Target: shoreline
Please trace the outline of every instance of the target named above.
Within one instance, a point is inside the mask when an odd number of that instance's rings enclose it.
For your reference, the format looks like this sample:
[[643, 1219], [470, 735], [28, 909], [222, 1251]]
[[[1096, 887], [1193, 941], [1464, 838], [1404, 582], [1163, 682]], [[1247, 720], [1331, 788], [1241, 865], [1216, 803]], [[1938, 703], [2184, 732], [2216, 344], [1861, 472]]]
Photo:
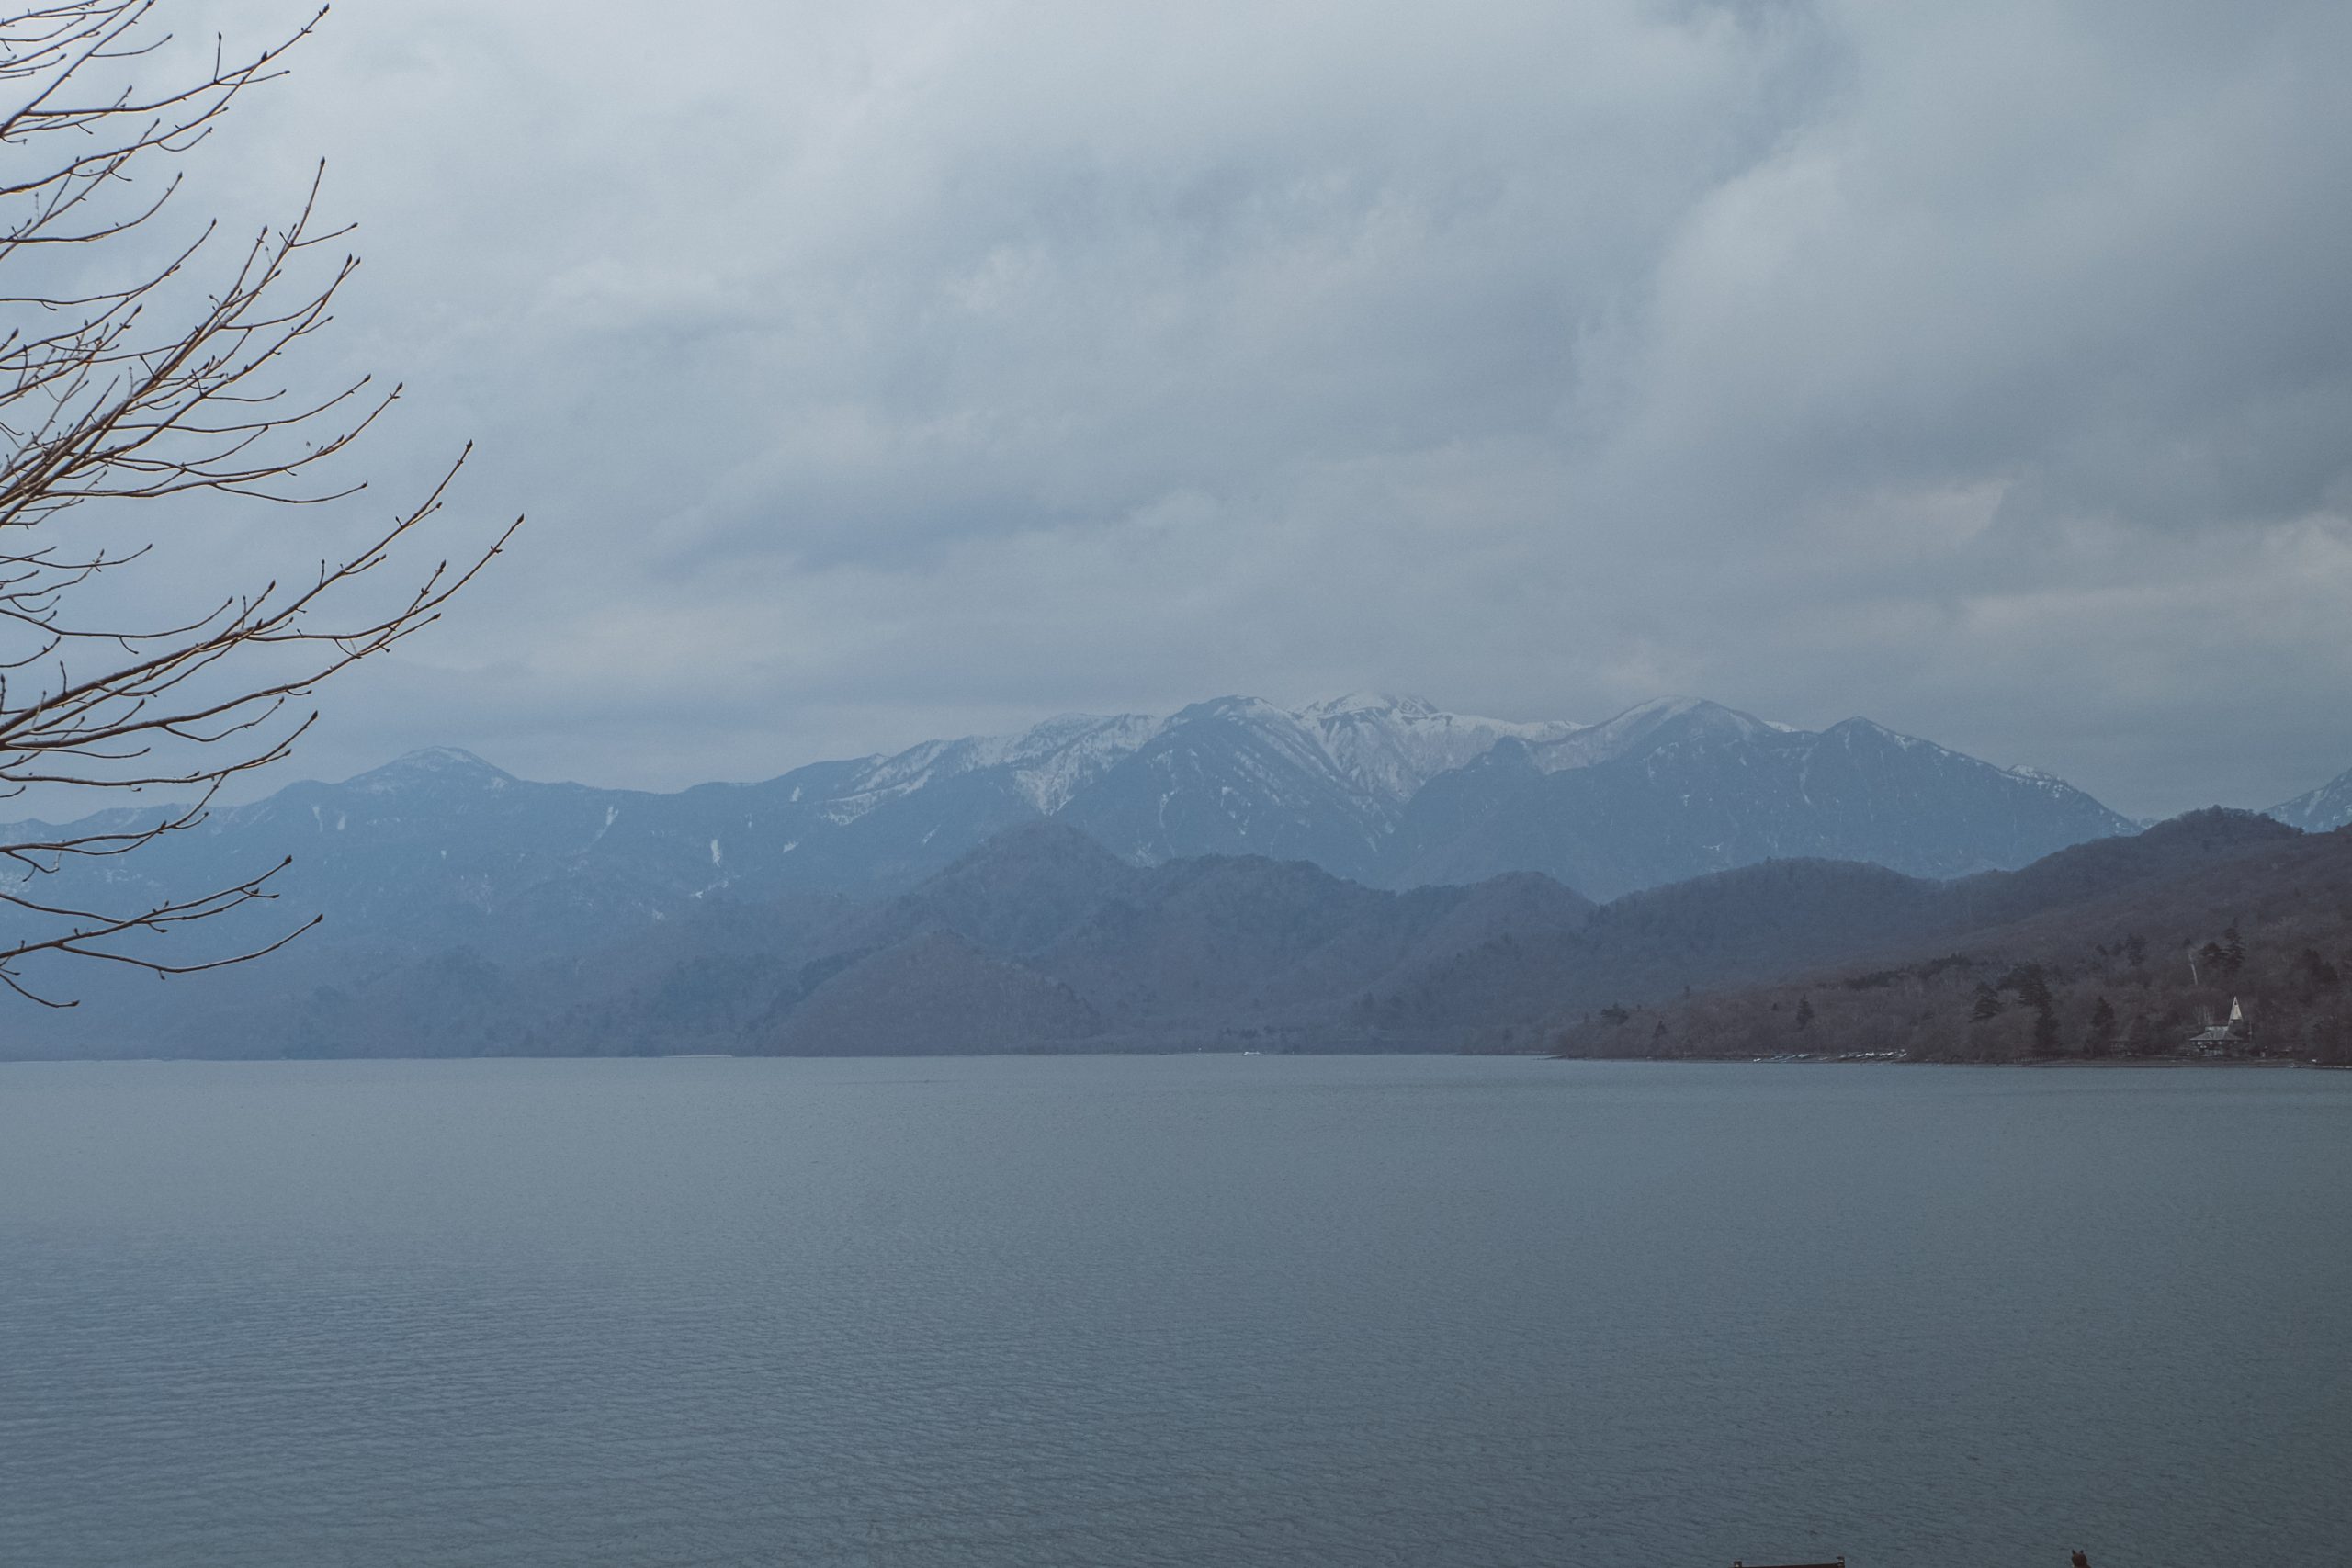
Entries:
[[2040, 1058], [2021, 1060], [1942, 1060], [1909, 1057], [1892, 1053], [1852, 1055], [1796, 1055], [1698, 1057], [1641, 1056], [1575, 1056], [1546, 1053], [1545, 1059], [1564, 1062], [1596, 1061], [1683, 1063], [1693, 1065], [1757, 1065], [1825, 1066], [1917, 1066], [2009, 1068], [2041, 1070], [2088, 1069], [2102, 1070], [2185, 1070], [2235, 1069], [2352, 1071], [2352, 1064], [2332, 1064], [2305, 1059], [2150, 1057], [2130, 1058]]
[[1894, 1052], [1834, 1055], [1783, 1055], [1764, 1056], [1569, 1055], [1548, 1052], [1450, 1049], [1225, 1050], [1182, 1048], [1076, 1051], [1070, 1050], [781, 1055], [763, 1053], [524, 1054], [241, 1056], [182, 1055], [0, 1055], [0, 1066], [180, 1063], [224, 1066], [404, 1063], [414, 1062], [603, 1062], [765, 1061], [888, 1062], [1062, 1058], [1272, 1057], [1442, 1058], [1704, 1066], [1739, 1066], [1961, 1067], [2046, 1070], [2226, 1070], [2230, 1069], [2352, 1071], [2352, 1065], [2289, 1058], [2046, 1058], [2005, 1061], [1916, 1059]]

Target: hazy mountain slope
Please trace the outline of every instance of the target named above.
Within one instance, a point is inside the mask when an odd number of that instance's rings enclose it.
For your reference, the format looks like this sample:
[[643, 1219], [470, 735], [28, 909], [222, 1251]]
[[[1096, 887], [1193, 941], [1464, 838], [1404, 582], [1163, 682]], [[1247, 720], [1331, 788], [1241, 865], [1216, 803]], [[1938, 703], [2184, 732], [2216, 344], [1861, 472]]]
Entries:
[[1914, 959], [1944, 951], [1965, 934], [2116, 899], [2129, 901], [2140, 888], [2194, 879], [2210, 867], [2232, 865], [2297, 840], [2293, 831], [2252, 813], [2198, 812], [2135, 836], [2073, 847], [2017, 872], [1992, 873], [1950, 884], [1914, 878], [1865, 863], [1812, 861], [1772, 862], [1626, 896], [1600, 908], [1574, 932], [1532, 940], [1497, 940], [1388, 983], [1362, 1015], [1387, 1028], [1426, 1031], [1454, 1022], [1513, 1028], [1522, 1042], [1577, 1015], [1618, 1004], [1657, 1005], [1692, 990], [1768, 982], [1846, 964]]
[[1050, 818], [1083, 830], [1132, 864], [1226, 853], [1306, 860], [1338, 875], [1398, 887], [1534, 870], [1601, 896], [1778, 856], [1861, 858], [1930, 875], [2019, 863], [2052, 847], [2120, 830], [2120, 819], [2057, 782], [2005, 772], [1856, 721], [1809, 736], [1690, 699], [1645, 705], [1599, 726], [1519, 724], [1443, 713], [1413, 699], [1354, 696], [1291, 711], [1243, 697], [1200, 704], [1173, 716], [1057, 718], [1018, 736], [926, 742], [895, 755], [816, 764], [757, 784], [707, 784], [670, 795], [521, 781], [461, 750], [427, 750], [340, 784], [300, 783], [120, 861], [74, 867], [44, 890], [120, 904], [232, 884], [290, 855], [278, 904], [239, 931], [213, 931], [220, 953], [315, 911], [351, 942], [550, 954], [614, 942], [714, 897], [754, 901], [821, 889], [869, 897], [910, 888], [1006, 829]]
[[1758, 980], [1876, 948], [1891, 932], [1911, 934], [1936, 929], [1932, 886], [1882, 868], [1847, 863], [1799, 861], [1769, 863], [1628, 897], [1596, 909], [1590, 920], [1575, 931], [1527, 934], [1509, 931], [1474, 947], [1393, 975], [1358, 1007], [1357, 1018], [1385, 1030], [1423, 1034], [1451, 1031], [1464, 1043], [1515, 1036], [1523, 1041], [1584, 1011], [1626, 1001], [1657, 1001], [1691, 988]]
[[863, 951], [936, 931], [1024, 963], [1083, 998], [1114, 1031], [1214, 1030], [1241, 1023], [1316, 1022], [1392, 972], [1483, 942], [1502, 931], [1534, 932], [1569, 929], [1589, 918], [1591, 906], [1578, 895], [1540, 877], [1519, 875], [1479, 886], [1392, 893], [1346, 882], [1306, 863], [1254, 857], [1198, 857], [1143, 869], [1128, 866], [1068, 827], [1051, 823], [1009, 832], [847, 930], [846, 942]]
[[1068, 982], [1102, 1011], [1144, 1026], [1222, 1024], [1272, 1017], [1307, 1004], [1337, 1002], [1387, 972], [1462, 898], [1459, 892], [1413, 899], [1342, 881], [1310, 864], [1253, 858], [1192, 859], [1158, 867], [1134, 893], [1106, 904], [1084, 927], [1034, 959], [1040, 969]]
[[1856, 964], [1943, 952], [1962, 934], [2110, 904], [2301, 843], [2293, 830], [2250, 814], [2202, 813], [2134, 837], [2076, 846], [2023, 870], [1942, 884], [1851, 862], [1776, 861], [1631, 895], [1599, 908], [1533, 874], [1398, 892], [1351, 884], [1303, 863], [1214, 856], [1135, 868], [1061, 824], [1033, 824], [999, 837], [902, 896], [862, 907], [833, 894], [746, 905], [709, 898], [636, 938], [571, 954], [315, 945], [210, 979], [125, 986], [85, 1014], [13, 1035], [6, 1049], [217, 1055], [1013, 1049], [1023, 1037], [1041, 1046], [1161, 1049], [1256, 1039], [1293, 1048], [1426, 1048], [1525, 1044], [1587, 1013]]
[[2027, 908], [1995, 901], [1992, 919], [1970, 926], [1956, 941], [1994, 953], [2052, 947], [2070, 942], [2120, 942], [2135, 931], [2150, 943], [2152, 957], [2179, 947], [2205, 930], [2236, 923], [2265, 924], [2302, 911], [2323, 915], [2352, 941], [2352, 833], [2301, 834], [2258, 814], [2211, 808], [2156, 825], [2136, 841], [2143, 851], [2131, 874], [2109, 874], [2091, 878], [2072, 875]]
[[[1065, 986], [1098, 1017], [1107, 1043], [1191, 1042], [1249, 1030], [1273, 1031], [1295, 1044], [1453, 1046], [1529, 1040], [1565, 1019], [1622, 1002], [1651, 1002], [1946, 940], [1995, 920], [2015, 921], [2230, 863], [2293, 837], [2290, 830], [2251, 815], [2211, 813], [2168, 824], [2148, 834], [2075, 847], [2020, 872], [1988, 874], [1956, 884], [1910, 877], [1866, 863], [1815, 861], [1771, 862], [1633, 895], [1596, 909], [1559, 885], [1522, 874], [1478, 886], [1391, 893], [1347, 883], [1306, 863], [1205, 856], [1137, 872], [1051, 830], [1010, 834], [896, 903], [894, 933], [929, 925]], [[1018, 914], [1030, 902], [1048, 913], [1033, 923]]]
[[2319, 787], [2270, 808], [2266, 814], [2282, 822], [2308, 832], [2325, 832], [2352, 823], [2352, 771], [2348, 771]]
[[[1589, 993], [1594, 955], [1519, 984], [1463, 956], [1503, 937], [1536, 943], [1582, 925], [1582, 901], [1560, 885], [1615, 894], [1774, 857], [1830, 856], [1940, 874], [2029, 860], [2037, 850], [2116, 832], [2121, 820], [2063, 784], [2003, 771], [1856, 720], [1814, 736], [1687, 698], [1642, 705], [1600, 725], [1518, 724], [1443, 713], [1410, 699], [1354, 696], [1293, 711], [1239, 697], [1201, 704], [1172, 716], [1055, 719], [1017, 736], [928, 742], [893, 755], [816, 764], [757, 784], [708, 784], [670, 795], [522, 781], [461, 750], [427, 750], [340, 784], [300, 783], [119, 860], [75, 865], [40, 885], [43, 897], [118, 908], [232, 884], [290, 857], [271, 902], [157, 945], [155, 955], [198, 962], [261, 944], [320, 913], [325, 925], [264, 965], [161, 989], [144, 976], [67, 968], [53, 987], [94, 1001], [71, 1021], [28, 1020], [24, 1039], [53, 1049], [296, 1049], [341, 1008], [367, 1042], [504, 1041], [519, 1030], [539, 1048], [645, 1049], [644, 1041], [714, 1040], [814, 984], [808, 969], [944, 931], [989, 953], [1057, 963], [1095, 1005], [1161, 1021], [1325, 1018], [1341, 992], [1419, 995], [1416, 1029], [1448, 1028]], [[427, 969], [448, 954], [471, 954], [499, 974], [469, 1016], [432, 1012]], [[713, 933], [707, 911], [738, 906], [795, 910], [753, 942], [675, 951], [668, 933]], [[1705, 960], [1670, 965], [1647, 952], [1606, 953], [1620, 984], [1702, 974], [1732, 952], [1700, 942]], [[848, 898], [816, 930], [786, 931], [825, 897]], [[1370, 892], [1426, 884], [1455, 891], [1384, 903]], [[292, 998], [335, 992], [298, 1027]], [[1797, 927], [1820, 938], [1836, 924], [1826, 911]], [[1450, 964], [1457, 979], [1434, 987], [1424, 971]]]
[[616, 1054], [718, 1050], [833, 1051], [989, 1050], [1089, 1037], [1100, 1047], [1199, 1043], [1225, 1030], [1281, 1025], [1321, 1044], [1351, 1003], [1389, 974], [1510, 931], [1549, 931], [1583, 921], [1590, 907], [1576, 894], [1533, 877], [1400, 894], [1346, 883], [1309, 865], [1255, 857], [1195, 859], [1137, 869], [1060, 824], [1033, 824], [1002, 835], [903, 896], [859, 908], [834, 894], [752, 906], [709, 899], [639, 938], [577, 955], [307, 946], [219, 976], [119, 987], [69, 1021], [45, 1018], [41, 1045], [103, 1054], [263, 1055]]
[[[1360, 868], [1392, 813], [1429, 778], [1507, 737], [1556, 739], [1573, 725], [1518, 725], [1442, 713], [1412, 701], [1354, 697], [1293, 713], [1241, 698], [1201, 705], [1174, 716], [1059, 717], [1017, 736], [929, 741], [894, 755], [815, 764], [760, 784], [704, 785], [670, 795], [522, 781], [462, 750], [429, 749], [339, 784], [300, 782], [260, 802], [226, 809], [129, 859], [74, 866], [43, 886], [62, 897], [94, 894], [115, 905], [234, 884], [289, 856], [278, 907], [244, 931], [216, 931], [220, 953], [283, 927], [287, 911], [321, 912], [355, 940], [556, 953], [614, 939], [715, 895], [754, 900], [816, 889], [879, 894], [908, 888], [1007, 828], [1057, 815], [1117, 842], [1138, 863], [1213, 852], [1286, 853]], [[69, 827], [85, 829], [155, 819], [153, 812], [111, 812]], [[13, 838], [62, 836], [68, 829], [18, 823]]]
[[849, 1055], [1002, 1053], [1065, 1048], [1104, 1034], [1103, 1020], [1068, 987], [1012, 960], [985, 953], [951, 932], [932, 932], [862, 957], [798, 998], [753, 1023], [744, 1043], [759, 1054]]
[[528, 1053], [596, 1055], [741, 1048], [741, 1031], [796, 984], [808, 966], [840, 951], [843, 935], [866, 911], [836, 895], [797, 895], [761, 905], [704, 900], [675, 920], [657, 922], [624, 942], [569, 953], [345, 942], [322, 931], [259, 962], [167, 981], [112, 969], [98, 976], [37, 969], [36, 976], [62, 987], [78, 978], [84, 1005], [63, 1012], [22, 1012], [0, 1041], [0, 1055], [264, 1056], [288, 1055], [424, 1055]]
[[1574, 931], [1588, 922], [1597, 906], [1580, 894], [1536, 873], [1511, 873], [1466, 886], [1434, 886], [1410, 890], [1403, 895], [1405, 908], [1428, 910], [1392, 973], [1401, 973], [1475, 949], [1504, 937], [1531, 938], [1545, 932]]
[[2297, 843], [2299, 832], [2261, 814], [2212, 807], [2178, 816], [2131, 836], [2094, 840], [2056, 852], [2018, 871], [1959, 879], [1945, 885], [1945, 898], [1959, 907], [1955, 920], [1964, 929], [1984, 929], [2031, 919], [2046, 910], [2086, 905], [2150, 883], [2201, 874], [2204, 870], [2267, 849]]
[[[164, 838], [136, 856], [71, 871], [47, 884], [116, 904], [232, 883], [289, 856], [293, 863], [273, 883], [277, 904], [251, 912], [247, 931], [276, 931], [315, 911], [327, 917], [326, 936], [339, 942], [435, 948], [469, 944], [502, 953], [574, 951], [684, 915], [707, 896], [744, 886], [773, 897], [793, 885], [773, 874], [773, 815], [761, 810], [799, 785], [709, 786], [668, 795], [519, 781], [465, 752], [445, 750], [416, 753], [339, 784], [298, 783], [257, 803], [219, 811], [193, 829]], [[224, 948], [232, 934], [225, 925], [195, 934]]]
[[2294, 1057], [2352, 1065], [2352, 831], [2303, 836], [2269, 822], [2251, 831], [2245, 814], [2207, 812], [2163, 827], [2177, 829], [2145, 860], [2150, 873], [2021, 917], [1877, 951], [1866, 959], [1609, 1017], [1571, 1019], [1557, 1043], [1578, 1055], [1751, 1055], [1903, 1051], [1917, 1058], [1967, 1060], [2168, 1055], [2196, 1028], [2225, 1018], [2233, 1001], [2245, 1009], [2256, 1045]]
[[1061, 822], [1046, 821], [1014, 828], [980, 845], [954, 864], [849, 924], [842, 935], [844, 946], [883, 948], [924, 932], [946, 931], [992, 951], [1016, 955], [1032, 954], [1080, 930], [1109, 901], [1139, 887], [1148, 874], [1114, 856], [1089, 836]]
[[1072, 800], [1061, 817], [1125, 857], [1144, 863], [1201, 854], [1258, 854], [1312, 862], [1343, 874], [1361, 871], [1377, 857], [1384, 822], [1394, 805], [1351, 774], [1297, 716], [1249, 698], [1227, 698], [1186, 708], [1149, 742], [1106, 772], [1098, 785]]
[[1805, 857], [1866, 861], [1919, 875], [1946, 876], [2019, 865], [2071, 843], [2132, 830], [2132, 824], [2062, 782], [2000, 769], [1859, 719], [1817, 733], [1782, 730], [1705, 703], [1654, 705], [1547, 747], [1502, 742], [1476, 763], [1433, 780], [1403, 811], [1378, 879], [1390, 886], [1477, 878], [1512, 868], [1542, 871], [1598, 898], [1769, 859]]

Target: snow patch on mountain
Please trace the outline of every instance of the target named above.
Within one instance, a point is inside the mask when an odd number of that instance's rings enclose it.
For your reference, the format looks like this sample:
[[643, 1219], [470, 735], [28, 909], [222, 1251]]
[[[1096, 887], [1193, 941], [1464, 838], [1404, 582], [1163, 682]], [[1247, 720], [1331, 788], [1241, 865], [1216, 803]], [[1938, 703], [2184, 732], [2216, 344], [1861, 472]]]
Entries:
[[512, 776], [469, 751], [455, 747], [431, 747], [410, 751], [386, 764], [347, 781], [346, 787], [368, 794], [390, 794], [428, 784], [462, 784], [498, 790], [515, 781]]
[[1168, 721], [1149, 715], [1121, 715], [1109, 717], [1069, 716], [1042, 724], [1023, 738], [1028, 744], [1017, 750], [1011, 763], [1014, 786], [1042, 816], [1057, 814], [1079, 792], [1161, 733]]
[[1589, 728], [1568, 721], [1514, 722], [1445, 712], [1417, 697], [1357, 693], [1311, 705], [1291, 716], [1315, 735], [1335, 771], [1357, 790], [1392, 807], [1400, 807], [1433, 776], [1467, 765], [1506, 738], [1543, 746], [1564, 740]]
[[2317, 788], [2269, 808], [2265, 815], [2308, 832], [2328, 832], [2352, 823], [2352, 772], [2346, 772]]
[[946, 780], [978, 772], [1003, 771], [1012, 788], [1043, 816], [1057, 813], [1075, 794], [1159, 733], [1168, 721], [1148, 715], [1093, 716], [1071, 715], [1051, 718], [1022, 733], [927, 741], [872, 763], [824, 803], [827, 820], [842, 827], [881, 806]]
[[1680, 741], [1735, 742], [1770, 735], [1800, 733], [1706, 700], [1688, 697], [1666, 697], [1638, 705], [1598, 725], [1578, 728], [1571, 733], [1534, 745], [1531, 751], [1538, 768], [1548, 773], [1586, 767], [1641, 753], [1659, 745]]
[[944, 782], [976, 773], [1001, 773], [1008, 787], [1040, 816], [1054, 817], [1117, 765], [1176, 731], [1226, 728], [1261, 758], [1242, 765], [1247, 774], [1291, 805], [1301, 805], [1324, 786], [1356, 797], [1374, 814], [1393, 813], [1437, 774], [1467, 765], [1506, 738], [1543, 746], [1577, 735], [1587, 727], [1566, 721], [1517, 722], [1442, 711], [1420, 698], [1354, 692], [1291, 710], [1249, 695], [1222, 697], [1190, 705], [1172, 715], [1062, 715], [1018, 733], [929, 740], [859, 767], [815, 803], [823, 820], [843, 828], [879, 807]]

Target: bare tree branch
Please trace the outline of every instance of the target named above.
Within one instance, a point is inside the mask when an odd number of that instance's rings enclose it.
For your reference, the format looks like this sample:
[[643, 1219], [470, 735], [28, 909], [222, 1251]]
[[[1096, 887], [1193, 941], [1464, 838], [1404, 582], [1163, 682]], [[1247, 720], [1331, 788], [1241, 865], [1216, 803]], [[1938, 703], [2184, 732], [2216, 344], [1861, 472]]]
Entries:
[[[21, 961], [45, 953], [177, 976], [274, 952], [311, 922], [211, 957], [160, 956], [159, 938], [278, 895], [268, 886], [287, 862], [225, 888], [150, 897], [127, 908], [34, 891], [74, 866], [119, 858], [198, 826], [228, 782], [282, 760], [318, 716], [307, 702], [322, 682], [419, 632], [504, 548], [520, 519], [462, 558], [436, 561], [386, 596], [468, 458], [462, 452], [419, 503], [396, 513], [363, 548], [317, 560], [314, 568], [145, 620], [96, 609], [97, 584], [148, 559], [150, 540], [127, 548], [75, 547], [55, 532], [79, 508], [112, 525], [123, 508], [199, 493], [298, 509], [351, 500], [366, 486], [330, 479], [331, 466], [402, 396], [364, 378], [302, 397], [282, 378], [291, 354], [332, 321], [334, 300], [359, 265], [355, 254], [333, 254], [351, 231], [319, 221], [322, 168], [284, 221], [230, 243], [217, 220], [174, 243], [149, 243], [184, 186], [171, 164], [200, 145], [243, 91], [285, 74], [287, 55], [324, 19], [324, 8], [267, 49], [234, 57], [217, 40], [209, 63], [159, 87], [140, 83], [171, 37], [154, 28], [162, 0], [59, 0], [0, 10], [0, 800], [40, 785], [106, 792], [191, 791], [195, 800], [88, 829], [0, 840], [0, 985], [45, 1006], [73, 1005], [26, 984]], [[123, 273], [121, 282], [41, 287], [41, 256], [85, 256], [74, 276]]]

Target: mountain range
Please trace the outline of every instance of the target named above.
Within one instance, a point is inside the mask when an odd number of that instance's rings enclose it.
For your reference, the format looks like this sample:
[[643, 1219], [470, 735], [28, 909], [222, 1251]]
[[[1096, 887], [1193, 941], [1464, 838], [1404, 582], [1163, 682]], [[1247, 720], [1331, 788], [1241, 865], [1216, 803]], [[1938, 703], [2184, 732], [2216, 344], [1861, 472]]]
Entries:
[[[1538, 1050], [1602, 1019], [1852, 965], [1960, 950], [2020, 929], [2152, 908], [2152, 952], [2262, 913], [2238, 897], [2248, 857], [2335, 867], [2351, 835], [2307, 835], [2254, 814], [2210, 812], [2061, 851], [2019, 870], [1934, 881], [1851, 861], [1777, 860], [1631, 894], [1600, 906], [1537, 873], [1396, 892], [1347, 882], [1306, 863], [1249, 856], [1190, 857], [1137, 867], [1064, 823], [1035, 823], [1006, 831], [907, 892], [865, 903], [839, 894], [800, 894], [762, 905], [714, 900], [639, 939], [568, 953], [307, 946], [192, 984], [131, 986], [64, 1020], [50, 1043], [83, 1054], [318, 1056], [725, 1053], [836, 1055], [1195, 1049]], [[2334, 927], [2322, 943], [2337, 962], [2345, 879], [2332, 871], [2313, 885]], [[1602, 1038], [1616, 1054], [1642, 1054], [1649, 1034]]]
[[[659, 794], [524, 782], [459, 750], [425, 750], [341, 784], [299, 783], [118, 860], [46, 878], [42, 892], [113, 905], [230, 883], [290, 854], [277, 901], [199, 930], [213, 952], [267, 938], [317, 910], [325, 925], [266, 962], [164, 987], [74, 969], [31, 976], [50, 988], [97, 993], [81, 1016], [38, 1035], [118, 1046], [170, 1033], [204, 1051], [397, 1047], [404, 1033], [441, 1049], [555, 1048], [563, 1039], [626, 1048], [813, 1049], [824, 1036], [899, 1049], [945, 1021], [997, 1018], [1012, 1041], [1193, 1041], [1255, 1027], [1433, 1044], [1474, 1029], [1526, 1028], [1607, 989], [1760, 981], [1911, 926], [1925, 887], [1965, 888], [2074, 845], [2128, 839], [2139, 828], [2059, 779], [1987, 763], [1858, 718], [1809, 733], [1690, 698], [1646, 704], [1600, 725], [1509, 722], [1444, 713], [1410, 699], [1351, 696], [1289, 711], [1245, 697], [1202, 703], [1170, 716], [1058, 718], [1014, 737], [933, 741], [893, 755], [812, 764], [770, 781]], [[1710, 933], [1715, 876], [1745, 873], [1736, 897], [1788, 899], [1792, 934], [1756, 924], [1733, 942]], [[1668, 962], [1644, 943], [1611, 948], [1598, 933], [1657, 928], [1704, 958]], [[1498, 960], [1571, 941], [1585, 954], [1549, 978]], [[2324, 827], [2328, 789], [2285, 807]], [[18, 825], [41, 836], [135, 819], [123, 812], [63, 828]], [[986, 885], [982, 916], [957, 916], [956, 900]], [[1306, 942], [1316, 956], [1293, 972], [1275, 961]]]
[[[109, 904], [233, 882], [289, 854], [284, 906], [320, 910], [350, 940], [565, 948], [619, 936], [713, 897], [755, 901], [809, 891], [879, 897], [910, 887], [1006, 829], [1049, 818], [1079, 829], [1132, 864], [1236, 853], [1303, 861], [1365, 886], [1403, 888], [1532, 870], [1598, 898], [1776, 857], [1853, 858], [1929, 877], [2018, 865], [2069, 843], [2132, 830], [2135, 825], [2060, 780], [1996, 766], [1856, 718], [1815, 734], [1772, 725], [1705, 701], [1647, 703], [1602, 724], [1516, 723], [1444, 713], [1411, 699], [1350, 696], [1292, 711], [1238, 696], [1198, 704], [1168, 716], [1061, 717], [1016, 736], [931, 741], [891, 755], [810, 764], [761, 784], [712, 784], [670, 795], [522, 781], [460, 750], [421, 750], [341, 784], [300, 783], [159, 841], [137, 856], [83, 870]], [[18, 836], [70, 830], [31, 823]]]

